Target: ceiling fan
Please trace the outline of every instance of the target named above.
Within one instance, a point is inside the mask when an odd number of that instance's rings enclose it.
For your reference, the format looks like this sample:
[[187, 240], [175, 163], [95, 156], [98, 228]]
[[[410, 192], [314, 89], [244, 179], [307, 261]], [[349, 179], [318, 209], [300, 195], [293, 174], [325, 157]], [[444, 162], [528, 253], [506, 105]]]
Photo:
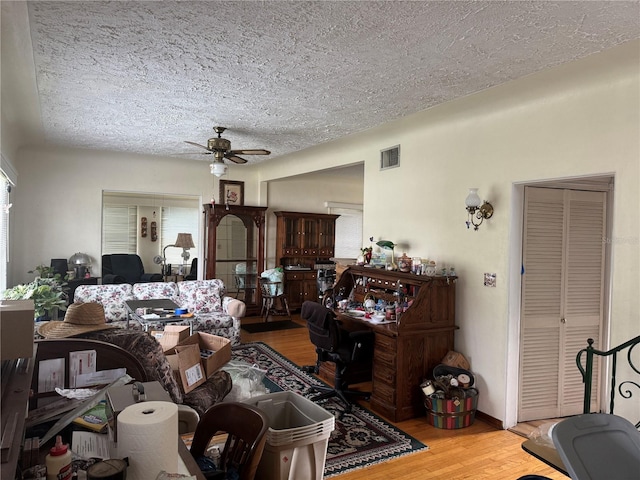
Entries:
[[231, 141], [221, 137], [222, 133], [226, 130], [226, 127], [217, 126], [213, 128], [218, 135], [217, 137], [209, 138], [206, 146], [190, 141], [185, 141], [185, 143], [207, 150], [207, 153], [202, 154], [214, 154], [214, 162], [222, 163], [225, 158], [235, 163], [240, 164], [247, 163], [247, 160], [237, 155], [268, 155], [272, 152], [262, 149], [245, 149], [231, 150]]

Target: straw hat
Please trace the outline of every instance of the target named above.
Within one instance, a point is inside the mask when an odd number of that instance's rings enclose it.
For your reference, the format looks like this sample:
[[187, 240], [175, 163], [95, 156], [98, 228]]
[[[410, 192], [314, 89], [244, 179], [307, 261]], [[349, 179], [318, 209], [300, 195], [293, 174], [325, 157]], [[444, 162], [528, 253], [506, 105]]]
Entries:
[[38, 333], [46, 338], [66, 338], [82, 334], [88, 332], [114, 328], [118, 327], [107, 324], [105, 317], [103, 306], [97, 303], [74, 303], [68, 307], [63, 321], [50, 321], [43, 324], [38, 328]]

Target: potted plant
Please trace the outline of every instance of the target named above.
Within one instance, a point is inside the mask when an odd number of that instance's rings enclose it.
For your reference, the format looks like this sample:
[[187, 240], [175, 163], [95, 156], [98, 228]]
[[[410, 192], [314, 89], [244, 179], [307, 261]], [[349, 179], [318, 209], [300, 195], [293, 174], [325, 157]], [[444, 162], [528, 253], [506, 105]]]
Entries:
[[31, 282], [24, 284], [20, 284], [8, 289], [3, 292], [3, 299], [10, 300], [21, 300], [32, 299], [34, 302], [34, 318], [37, 320], [56, 320], [58, 317], [58, 311], [65, 311], [67, 304], [66, 281], [59, 274], [55, 274], [52, 268], [43, 265], [39, 265], [33, 270], [27, 273], [38, 273], [35, 279]]

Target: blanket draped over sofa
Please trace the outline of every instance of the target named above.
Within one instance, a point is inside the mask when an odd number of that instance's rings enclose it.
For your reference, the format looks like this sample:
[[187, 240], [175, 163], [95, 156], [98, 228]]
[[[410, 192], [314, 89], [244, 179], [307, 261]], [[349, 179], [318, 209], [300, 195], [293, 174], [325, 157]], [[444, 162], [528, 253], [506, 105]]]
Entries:
[[199, 415], [203, 415], [206, 410], [213, 405], [220, 402], [230, 391], [232, 387], [231, 375], [223, 370], [219, 370], [209, 377], [206, 382], [187, 394], [183, 393], [167, 359], [160, 345], [155, 338], [143, 332], [118, 328], [85, 333], [77, 337], [103, 341], [116, 345], [132, 353], [138, 358], [150, 380], [158, 381], [169, 394], [174, 403], [188, 405], [197, 411]]

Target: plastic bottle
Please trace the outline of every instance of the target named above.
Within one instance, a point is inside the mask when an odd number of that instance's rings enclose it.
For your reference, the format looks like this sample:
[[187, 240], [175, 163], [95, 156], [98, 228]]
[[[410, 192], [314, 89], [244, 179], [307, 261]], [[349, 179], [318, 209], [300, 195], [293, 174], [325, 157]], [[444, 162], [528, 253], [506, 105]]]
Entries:
[[49, 480], [70, 480], [73, 474], [71, 462], [72, 456], [68, 448], [68, 445], [62, 443], [62, 439], [60, 435], [58, 435], [54, 446], [50, 449], [50, 453], [46, 455], [45, 459], [47, 472], [46, 479]]

